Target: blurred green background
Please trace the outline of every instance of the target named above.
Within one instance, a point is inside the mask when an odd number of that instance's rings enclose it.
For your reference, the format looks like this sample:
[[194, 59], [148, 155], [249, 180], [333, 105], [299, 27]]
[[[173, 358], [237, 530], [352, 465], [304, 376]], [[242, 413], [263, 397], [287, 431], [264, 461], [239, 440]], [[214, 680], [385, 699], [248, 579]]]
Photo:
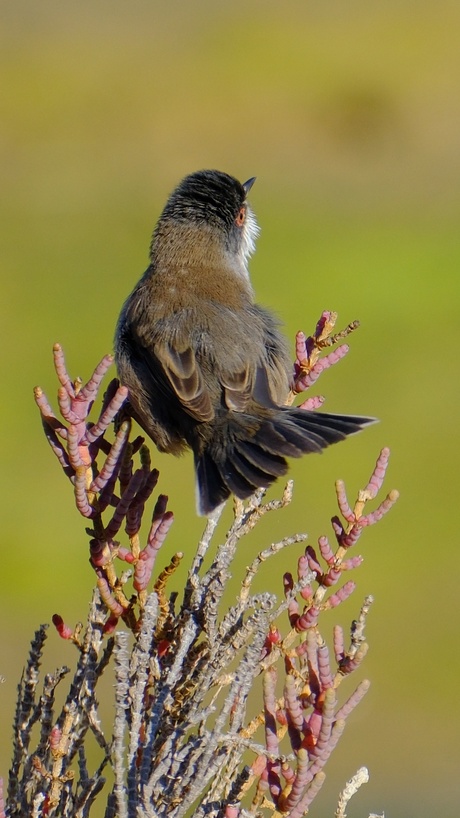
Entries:
[[[74, 509], [71, 491], [43, 437], [31, 389], [38, 382], [53, 401], [56, 390], [51, 355], [53, 341], [63, 344], [71, 373], [87, 378], [103, 354], [111, 349], [114, 326], [122, 301], [145, 268], [151, 231], [167, 195], [182, 175], [202, 167], [217, 167], [242, 179], [258, 176], [250, 198], [263, 231], [250, 269], [259, 301], [278, 311], [291, 338], [299, 327], [311, 332], [323, 308], [338, 310], [341, 324], [360, 318], [348, 358], [322, 378], [317, 391], [326, 395], [328, 410], [378, 415], [382, 423], [320, 457], [293, 463], [294, 505], [263, 523], [243, 549], [239, 570], [268, 542], [300, 529], [308, 531], [311, 543], [329, 530], [329, 517], [335, 513], [334, 479], [345, 478], [351, 497], [366, 482], [381, 446], [391, 446], [392, 458], [385, 489], [398, 488], [402, 498], [388, 517], [363, 536], [358, 549], [365, 557], [354, 598], [327, 620], [348, 626], [366, 592], [376, 595], [367, 633], [372, 648], [362, 673], [373, 681], [369, 695], [353, 716], [328, 768], [328, 779], [310, 814], [333, 815], [339, 789], [362, 763], [370, 767], [371, 780], [350, 805], [350, 816], [383, 811], [394, 818], [455, 817], [459, 810], [458, 636], [457, 416], [459, 315], [460, 215], [460, 6], [457, 0], [348, 0], [159, 3], [155, 0], [80, 2], [4, 0], [1, 8], [0, 61], [2, 401], [1, 534], [2, 574], [1, 671], [7, 678], [1, 689], [2, 732], [0, 770], [7, 775], [15, 689], [33, 629], [57, 610], [70, 624], [85, 617], [92, 583], [83, 523]], [[163, 551], [163, 565], [178, 548], [189, 553], [204, 524], [195, 515], [191, 460], [155, 456], [177, 520]], [[44, 669], [72, 661], [72, 649], [51, 633]], [[290, 552], [269, 563], [259, 585], [279, 590]]]

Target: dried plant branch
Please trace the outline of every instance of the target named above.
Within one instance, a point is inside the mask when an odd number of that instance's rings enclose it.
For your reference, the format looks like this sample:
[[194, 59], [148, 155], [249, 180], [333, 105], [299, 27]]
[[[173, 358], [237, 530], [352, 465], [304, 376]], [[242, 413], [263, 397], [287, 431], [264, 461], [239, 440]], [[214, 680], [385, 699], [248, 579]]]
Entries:
[[346, 818], [346, 814], [345, 810], [350, 800], [356, 793], [363, 784], [368, 783], [369, 779], [369, 774], [367, 768], [361, 767], [347, 783], [339, 798], [337, 809], [335, 814], [335, 818]]

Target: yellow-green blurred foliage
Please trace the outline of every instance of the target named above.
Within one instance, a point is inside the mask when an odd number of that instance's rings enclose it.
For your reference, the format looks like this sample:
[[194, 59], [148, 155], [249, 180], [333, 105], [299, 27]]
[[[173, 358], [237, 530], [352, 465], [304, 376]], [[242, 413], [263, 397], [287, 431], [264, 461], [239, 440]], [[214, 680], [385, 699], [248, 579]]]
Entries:
[[[298, 0], [238, 2], [159, 2], [155, 0], [3, 0], [0, 32], [1, 260], [2, 600], [0, 672], [8, 677], [1, 689], [1, 773], [7, 774], [14, 690], [33, 628], [58, 610], [70, 623], [85, 617], [92, 582], [83, 523], [74, 509], [71, 492], [43, 438], [31, 388], [38, 382], [54, 401], [51, 347], [59, 339], [73, 374], [86, 377], [111, 344], [119, 306], [145, 267], [151, 230], [166, 196], [182, 175], [202, 167], [216, 167], [243, 178], [259, 177], [250, 197], [263, 231], [250, 269], [259, 301], [276, 308], [292, 338], [297, 329], [311, 330], [323, 308], [338, 310], [342, 324], [359, 317], [362, 328], [351, 338], [351, 355], [319, 382], [329, 410], [377, 415], [382, 423], [322, 456], [294, 462], [295, 503], [275, 519], [265, 520], [246, 547], [239, 566], [275, 537], [306, 529], [313, 544], [335, 510], [333, 481], [343, 476], [352, 495], [366, 480], [381, 446], [391, 446], [392, 458], [386, 489], [398, 487], [402, 497], [390, 516], [361, 539], [366, 564], [355, 574], [359, 587], [351, 602], [328, 617], [348, 625], [366, 592], [377, 597], [367, 630], [372, 649], [364, 671], [373, 681], [369, 696], [351, 718], [313, 814], [331, 815], [340, 785], [363, 763], [370, 767], [371, 781], [355, 800], [353, 814], [383, 811], [395, 817], [458, 816], [458, 674], [457, 504], [458, 440], [458, 315], [460, 247], [460, 92], [459, 0], [347, 0]], [[203, 524], [195, 517], [192, 462], [160, 457], [161, 484], [178, 516], [160, 563], [196, 540]], [[72, 661], [71, 648], [52, 634], [45, 667]], [[279, 590], [288, 555], [266, 567], [266, 586]]]

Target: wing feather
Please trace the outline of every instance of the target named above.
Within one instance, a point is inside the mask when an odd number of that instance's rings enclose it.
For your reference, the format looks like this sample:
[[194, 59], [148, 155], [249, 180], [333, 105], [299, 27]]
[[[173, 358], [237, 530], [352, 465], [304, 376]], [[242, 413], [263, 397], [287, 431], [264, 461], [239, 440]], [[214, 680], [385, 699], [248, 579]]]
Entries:
[[155, 353], [171, 386], [186, 412], [200, 422], [211, 421], [214, 417], [214, 411], [209, 393], [206, 387], [202, 372], [193, 350], [189, 347], [180, 349], [167, 343], [163, 344], [156, 343], [155, 348]]
[[252, 395], [252, 386], [253, 380], [251, 368], [247, 366], [239, 372], [231, 373], [227, 372], [222, 374], [220, 380], [221, 385], [224, 391], [224, 397], [225, 403], [228, 409], [238, 412], [244, 412]]

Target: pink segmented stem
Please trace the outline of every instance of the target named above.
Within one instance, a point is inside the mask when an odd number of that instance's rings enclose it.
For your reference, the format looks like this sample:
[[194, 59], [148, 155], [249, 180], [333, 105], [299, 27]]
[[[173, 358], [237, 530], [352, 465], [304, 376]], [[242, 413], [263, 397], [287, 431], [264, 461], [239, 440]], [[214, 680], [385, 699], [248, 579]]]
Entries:
[[162, 494], [159, 495], [155, 505], [152, 520], [153, 524], [157, 520], [161, 518], [161, 517], [165, 512], [167, 507], [168, 499], [167, 495]]
[[322, 712], [321, 727], [315, 747], [312, 751], [312, 755], [317, 756], [321, 756], [325, 750], [330, 740], [331, 736], [334, 719], [334, 713], [336, 702], [336, 696], [335, 691], [332, 687], [327, 689], [325, 693]]
[[342, 707], [337, 710], [336, 715], [336, 719], [346, 719], [348, 716], [360, 702], [364, 698], [370, 687], [370, 680], [363, 680], [357, 687], [356, 689]]
[[130, 424], [127, 420], [121, 426], [117, 434], [114, 442], [99, 474], [93, 481], [91, 485], [91, 490], [95, 492], [100, 492], [112, 477], [115, 471], [120, 465], [120, 460], [123, 449], [127, 441], [130, 429]]
[[346, 521], [352, 524], [355, 520], [355, 515], [348, 502], [344, 481], [342, 480], [337, 480], [335, 484], [337, 500], [340, 512]]
[[298, 393], [305, 391], [313, 385], [317, 381], [321, 374], [332, 366], [338, 363], [349, 351], [349, 347], [347, 344], [343, 344], [330, 352], [325, 356], [317, 361], [312, 367], [308, 373], [295, 382], [295, 391]]
[[73, 629], [66, 625], [64, 621], [60, 615], [54, 614], [52, 618], [53, 625], [55, 626], [56, 630], [61, 638], [68, 640], [73, 637]]
[[108, 581], [102, 569], [96, 568], [97, 580], [97, 585], [101, 598], [107, 607], [118, 619], [124, 612], [123, 606], [118, 602], [112, 593]]
[[115, 396], [102, 413], [97, 422], [86, 431], [86, 440], [90, 443], [95, 442], [107, 429], [114, 419], [127, 397], [128, 393], [128, 389], [125, 387], [120, 387], [116, 392]]
[[341, 570], [338, 568], [331, 567], [323, 577], [322, 582], [323, 587], [331, 587], [337, 583], [341, 575]]
[[363, 526], [372, 525], [378, 522], [391, 508], [395, 504], [399, 497], [399, 492], [396, 490], [392, 490], [375, 511], [369, 513], [360, 519], [360, 524]]
[[335, 625], [333, 629], [333, 642], [335, 659], [337, 664], [339, 665], [343, 659], [345, 651], [344, 634], [342, 626]]
[[322, 558], [330, 565], [334, 563], [335, 559], [335, 556], [332, 550], [327, 537], [325, 536], [320, 536], [318, 539], [318, 543]]
[[341, 571], [351, 570], [360, 566], [363, 561], [363, 557], [360, 555], [356, 555], [342, 561], [341, 566]]
[[134, 474], [131, 479], [115, 509], [111, 520], [106, 528], [106, 536], [110, 538], [114, 536], [119, 530], [127, 513], [131, 503], [136, 493], [141, 487], [145, 478], [144, 473], [142, 469], [138, 469]]
[[97, 394], [101, 382], [113, 362], [114, 358], [112, 354], [107, 354], [96, 367], [92, 375], [86, 384], [80, 390], [80, 396], [86, 400], [94, 400]]
[[296, 626], [296, 630], [300, 632], [315, 627], [317, 623], [320, 610], [317, 606], [312, 605], [301, 615], [297, 621]]
[[360, 518], [359, 523], [354, 524], [348, 533], [342, 537], [340, 543], [342, 547], [347, 549], [354, 546], [362, 534], [363, 526]]
[[299, 802], [304, 792], [309, 780], [309, 758], [308, 751], [304, 748], [301, 747], [297, 753], [297, 768], [295, 778], [290, 791], [286, 799], [281, 802], [280, 806], [283, 812], [290, 812]]
[[309, 785], [303, 797], [294, 808], [290, 811], [289, 818], [303, 818], [308, 811], [310, 805], [316, 797], [320, 790], [326, 779], [326, 774], [322, 771], [320, 771], [313, 776]]
[[288, 717], [291, 724], [299, 734], [303, 730], [304, 722], [304, 718], [298, 695], [295, 679], [293, 675], [288, 673], [285, 680], [284, 695], [285, 704]]
[[128, 510], [126, 516], [125, 531], [129, 538], [134, 537], [139, 531], [141, 526], [142, 518], [143, 506], [134, 508], [131, 506]]
[[50, 418], [57, 420], [56, 416], [53, 411], [47, 399], [45, 394], [41, 388], [37, 386], [34, 389], [34, 398], [37, 405], [42, 415], [49, 423]]
[[53, 345], [53, 354], [55, 370], [61, 384], [70, 396], [75, 397], [75, 390], [72, 382], [66, 368], [64, 354], [61, 345], [57, 343]]
[[76, 505], [79, 512], [86, 518], [93, 518], [96, 512], [89, 502], [86, 487], [86, 467], [82, 466], [78, 466], [76, 470], [74, 482], [74, 490]]
[[150, 497], [158, 482], [159, 476], [159, 472], [156, 468], [149, 472], [145, 467], [142, 470], [146, 476], [145, 482], [136, 495], [132, 505], [136, 508], [140, 508], [142, 512], [145, 504], [145, 503]]
[[58, 391], [58, 402], [60, 411], [63, 418], [69, 423], [76, 424], [80, 422], [80, 418], [78, 414], [73, 411], [72, 404], [72, 400], [73, 400], [65, 388], [66, 387], [60, 387]]
[[333, 594], [329, 597], [326, 604], [328, 608], [332, 608], [336, 607], [343, 602], [352, 594], [356, 587], [356, 583], [351, 580], [347, 582]]
[[67, 447], [70, 464], [76, 470], [81, 467], [86, 466], [81, 455], [80, 445], [80, 440], [77, 427], [71, 423], [68, 428]]
[[366, 487], [365, 490], [369, 494], [371, 498], [375, 497], [382, 486], [388, 465], [390, 454], [390, 449], [386, 447], [381, 450], [381, 451], [376, 463], [374, 470]]
[[307, 337], [303, 331], [297, 331], [295, 338], [295, 345], [296, 363], [301, 367], [307, 367], [309, 363], [309, 353], [307, 347]]
[[137, 591], [145, 590], [150, 580], [158, 552], [162, 545], [174, 520], [173, 512], [167, 511], [162, 514], [160, 518], [154, 519], [149, 535], [147, 546], [141, 553], [135, 568], [133, 584]]
[[318, 396], [311, 397], [299, 404], [298, 408], [309, 411], [313, 411], [321, 407], [324, 404], [325, 398], [320, 395]]
[[320, 692], [319, 679], [318, 659], [317, 652], [318, 646], [316, 633], [313, 631], [309, 631], [306, 636], [307, 656], [311, 671], [309, 680], [311, 689], [314, 695], [318, 696]]
[[315, 708], [311, 714], [308, 720], [308, 728], [311, 735], [316, 740], [320, 731], [322, 718], [321, 709]]
[[333, 679], [330, 666], [329, 657], [329, 652], [326, 645], [320, 645], [317, 652], [318, 660], [318, 669], [320, 684], [323, 691], [333, 686]]

